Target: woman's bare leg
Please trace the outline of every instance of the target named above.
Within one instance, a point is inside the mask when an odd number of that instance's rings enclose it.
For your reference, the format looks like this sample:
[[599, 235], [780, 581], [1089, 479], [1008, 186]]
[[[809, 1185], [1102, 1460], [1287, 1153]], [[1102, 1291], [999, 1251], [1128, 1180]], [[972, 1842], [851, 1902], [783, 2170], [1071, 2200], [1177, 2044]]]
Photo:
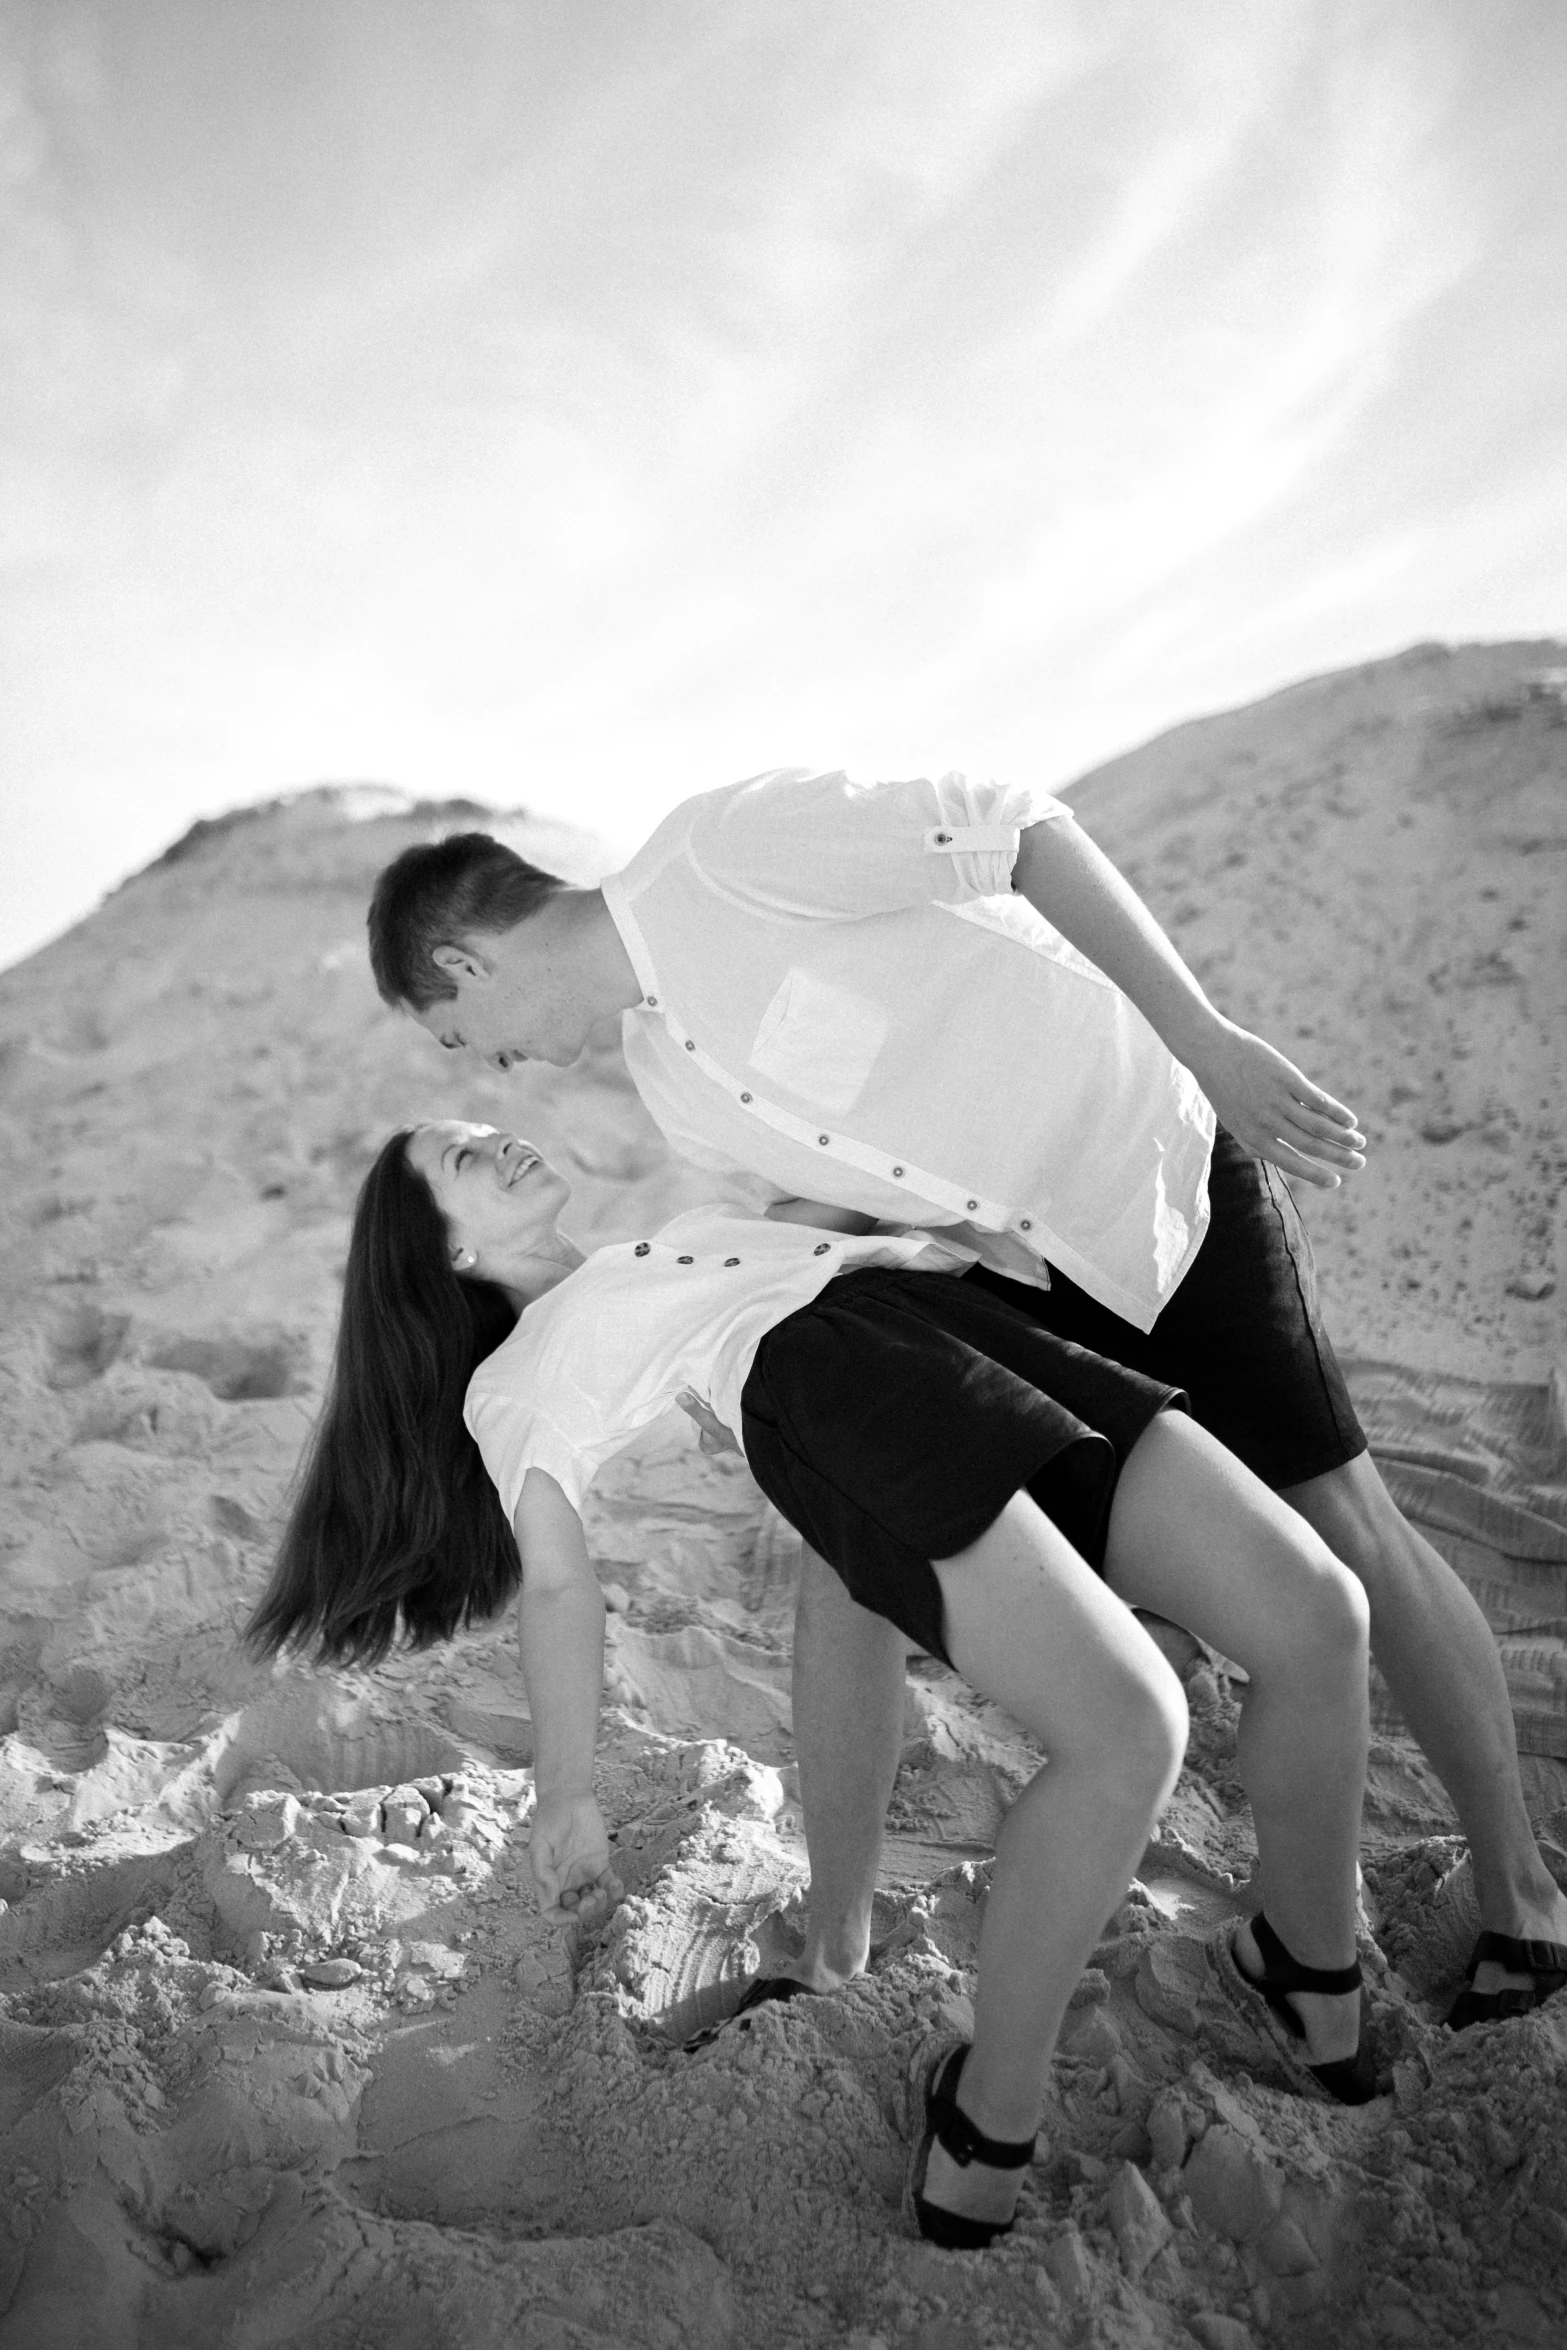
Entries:
[[[1141, 1605], [1187, 1627], [1247, 1668], [1238, 1751], [1257, 1830], [1269, 1917], [1289, 1949], [1307, 1966], [1344, 1966], [1355, 1954], [1355, 1863], [1368, 1734], [1368, 1611], [1362, 1588], [1301, 1519], [1183, 1414], [1163, 1414], [1148, 1428], [1122, 1470], [1112, 1511], [1102, 1583], [1022, 1494], [968, 1553], [937, 1564], [952, 1660], [973, 1686], [1014, 1713], [1051, 1755], [1005, 1821], [981, 1940], [974, 2044], [957, 2091], [959, 2106], [986, 2136], [1017, 2141], [1036, 2125], [1047, 2068], [1070, 1990], [1139, 1858], [1153, 1820], [1173, 1784], [1184, 1742], [1184, 1704], [1173, 1674], [1128, 1611]], [[927, 2198], [976, 2219], [1009, 2217], [1018, 2176], [952, 2163], [938, 2143], [929, 2158]], [[1351, 2055], [1358, 2040], [1358, 1996], [1294, 1995], [1314, 2063]], [[1263, 1971], [1249, 1929], [1239, 1930], [1236, 1955], [1247, 1972]]]
[[[1242, 1698], [1237, 1759], [1253, 1812], [1268, 1919], [1293, 1955], [1307, 1966], [1348, 1965], [1355, 1955], [1355, 1870], [1368, 1734], [1368, 1607], [1360, 1584], [1302, 1519], [1184, 1414], [1165, 1413], [1148, 1428], [1123, 1469], [1113, 1505], [1104, 1571], [1109, 1586], [1125, 1601], [1169, 1615], [1243, 1666], [1251, 1678]], [[1358, 2033], [1358, 1995], [1295, 1994], [1313, 2063], [1353, 2055]], [[1244, 1972], [1263, 1970], [1247, 1928], [1235, 1944]]]
[[[1025, 1494], [1018, 1494], [975, 1546], [934, 1566], [942, 1588], [948, 1653], [969, 1684], [1004, 1707], [1048, 1749], [1049, 1760], [1010, 1809], [998, 1839], [996, 1866], [981, 1933], [974, 2038], [958, 2090], [960, 2105], [983, 2134], [1006, 2141], [1026, 2139], [1037, 2126], [1048, 2066], [1070, 1994], [1132, 1875], [1179, 1768], [1187, 1727], [1179, 1681], [1133, 1617]], [[931, 2153], [924, 2192], [930, 2200], [971, 2218], [1010, 2218], [1021, 2174], [956, 2165], [938, 2144]]]

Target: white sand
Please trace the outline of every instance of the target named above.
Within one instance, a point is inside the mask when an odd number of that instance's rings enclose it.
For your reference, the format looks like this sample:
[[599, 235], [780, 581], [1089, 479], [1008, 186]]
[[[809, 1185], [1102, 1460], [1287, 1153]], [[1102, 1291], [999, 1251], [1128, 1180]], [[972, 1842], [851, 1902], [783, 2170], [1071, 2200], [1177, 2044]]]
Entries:
[[[671, 1160], [626, 1082], [612, 1035], [574, 1070], [502, 1080], [448, 1062], [376, 1003], [361, 948], [369, 881], [403, 842], [465, 821], [362, 792], [314, 794], [205, 829], [0, 984], [6, 1166], [0, 1390], [8, 1439], [0, 1557], [0, 2159], [15, 2187], [0, 2240], [0, 2350], [853, 2343], [967, 2350], [1017, 2343], [1563, 2341], [1565, 2012], [1454, 2042], [1434, 2024], [1468, 1944], [1467, 1878], [1439, 1790], [1394, 1728], [1379, 1735], [1367, 1837], [1368, 1906], [1394, 1965], [1373, 1996], [1397, 2094], [1356, 2116], [1287, 2097], [1204, 1973], [1198, 1937], [1236, 1904], [1251, 1861], [1226, 1681], [1198, 1674], [1190, 1764], [1164, 1830], [1079, 1995], [1017, 2236], [981, 2261], [915, 2244], [898, 2222], [906, 2057], [933, 2021], [964, 2019], [989, 1839], [1030, 1757], [1009, 1725], [933, 1670], [913, 1676], [872, 1975], [843, 1998], [768, 2009], [690, 2058], [678, 2042], [796, 1942], [803, 1870], [786, 1706], [794, 1546], [737, 1463], [705, 1462], [676, 1415], [604, 1479], [590, 1533], [613, 1606], [601, 1776], [630, 1891], [608, 1931], [577, 1946], [539, 1925], [526, 1872], [530, 1737], [508, 1624], [368, 1675], [256, 1670], [236, 1650], [329, 1356], [349, 1202], [374, 1146], [412, 1114], [463, 1111], [522, 1128], [574, 1173], [585, 1240], [645, 1229], [712, 1187]], [[1545, 1381], [1565, 1358], [1553, 1206], [1562, 1170], [1559, 874], [1567, 736], [1560, 699], [1528, 681], [1567, 650], [1421, 650], [1177, 732], [1086, 780], [1073, 797], [1234, 1015], [1252, 1021], [1364, 1114], [1374, 1163], [1344, 1194], [1307, 1200], [1331, 1322], [1347, 1355], [1517, 1386], [1494, 1477], [1549, 1514], [1561, 1484]], [[1538, 1814], [1567, 1829], [1567, 1648], [1524, 1611], [1510, 1655]], [[517, 845], [589, 877], [593, 844], [516, 822]], [[1501, 1603], [1563, 1570], [1489, 1554]]]

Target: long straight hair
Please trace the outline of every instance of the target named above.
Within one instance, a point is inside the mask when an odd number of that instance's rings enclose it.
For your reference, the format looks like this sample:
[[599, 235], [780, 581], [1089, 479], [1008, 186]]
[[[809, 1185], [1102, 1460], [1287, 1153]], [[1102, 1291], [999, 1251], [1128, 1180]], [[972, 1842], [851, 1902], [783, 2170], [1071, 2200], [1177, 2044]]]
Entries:
[[292, 1645], [331, 1663], [376, 1663], [399, 1636], [419, 1649], [500, 1611], [520, 1583], [520, 1561], [511, 1527], [461, 1413], [473, 1369], [515, 1328], [516, 1311], [504, 1289], [452, 1271], [447, 1226], [429, 1186], [405, 1155], [411, 1130], [401, 1130], [385, 1144], [364, 1181], [355, 1208], [336, 1351], [328, 1397], [296, 1476], [290, 1516], [266, 1591], [246, 1628], [246, 1643], [261, 1656]]

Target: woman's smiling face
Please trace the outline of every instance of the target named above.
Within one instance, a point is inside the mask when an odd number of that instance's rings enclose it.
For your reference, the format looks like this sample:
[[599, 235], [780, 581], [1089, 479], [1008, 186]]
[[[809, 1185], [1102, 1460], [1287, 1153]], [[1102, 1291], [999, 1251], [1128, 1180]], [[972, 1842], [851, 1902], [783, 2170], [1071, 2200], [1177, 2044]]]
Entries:
[[527, 1142], [488, 1126], [445, 1120], [422, 1124], [413, 1131], [406, 1146], [407, 1160], [425, 1179], [447, 1223], [454, 1258], [471, 1253], [477, 1269], [504, 1279], [504, 1268], [530, 1256], [548, 1253], [557, 1236], [556, 1220], [570, 1193], [568, 1182]]

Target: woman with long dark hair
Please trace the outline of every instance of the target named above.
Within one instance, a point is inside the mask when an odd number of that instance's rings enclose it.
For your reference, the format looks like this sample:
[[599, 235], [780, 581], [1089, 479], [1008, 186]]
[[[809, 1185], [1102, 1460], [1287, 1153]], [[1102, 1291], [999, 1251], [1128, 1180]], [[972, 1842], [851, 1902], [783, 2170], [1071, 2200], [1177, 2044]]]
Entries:
[[945, 2245], [980, 2246], [1010, 2226], [1065, 2005], [1173, 1787], [1185, 1742], [1184, 1694], [1133, 1607], [1181, 1622], [1248, 1669], [1238, 1744], [1271, 1911], [1214, 1937], [1214, 1969], [1233, 2001], [1273, 2027], [1283, 2061], [1302, 2090], [1361, 2103], [1374, 2084], [1359, 2029], [1354, 1862], [1367, 1746], [1367, 1610], [1360, 1587], [1303, 1522], [1191, 1421], [1177, 1392], [1067, 1344], [952, 1273], [963, 1260], [929, 1234], [871, 1232], [865, 1219], [797, 1203], [788, 1222], [698, 1208], [647, 1238], [583, 1255], [558, 1228], [569, 1187], [530, 1145], [489, 1128], [443, 1121], [393, 1135], [367, 1177], [355, 1215], [334, 1377], [272, 1579], [249, 1631], [263, 1653], [290, 1642], [334, 1660], [374, 1660], [398, 1636], [419, 1647], [494, 1613], [519, 1589], [520, 1647], [536, 1742], [532, 1867], [547, 1916], [599, 1919], [619, 1895], [593, 1782], [605, 1612], [583, 1539], [579, 1505], [599, 1466], [671, 1403], [689, 1394], [738, 1438], [759, 1484], [852, 1593], [1018, 1719], [1050, 1756], [1004, 1821], [982, 1932], [973, 2044], [925, 2051], [907, 2203], [922, 2232]]

